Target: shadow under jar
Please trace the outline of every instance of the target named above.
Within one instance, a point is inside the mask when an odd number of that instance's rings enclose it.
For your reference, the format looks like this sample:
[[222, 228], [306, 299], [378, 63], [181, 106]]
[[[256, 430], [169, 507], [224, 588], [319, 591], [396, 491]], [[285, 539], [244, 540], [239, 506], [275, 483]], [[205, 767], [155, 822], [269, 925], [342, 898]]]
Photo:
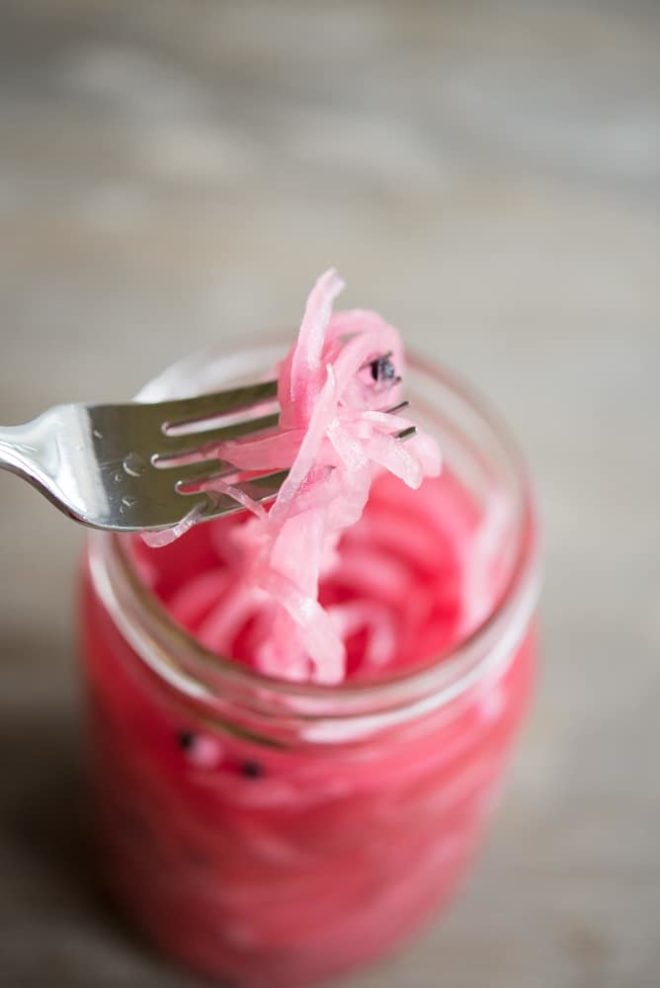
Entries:
[[[407, 393], [419, 423], [438, 438], [444, 457], [443, 479], [437, 482], [437, 512], [450, 541], [428, 525], [429, 546], [445, 574], [436, 584], [461, 599], [466, 620], [445, 648], [431, 654], [421, 637], [415, 660], [332, 686], [278, 680], [206, 650], [172, 618], [147, 579], [128, 539], [97, 533], [90, 537], [84, 572], [81, 617], [93, 787], [102, 867], [118, 901], [164, 953], [235, 988], [297, 988], [352, 969], [393, 950], [449, 901], [474, 852], [495, 798], [530, 691], [534, 662], [534, 617], [538, 580], [533, 511], [524, 465], [506, 432], [464, 386], [439, 369], [412, 357], [406, 372]], [[173, 366], [140, 393], [145, 401], [179, 396], [256, 378], [275, 364], [283, 349], [266, 345], [231, 356], [203, 354]], [[453, 568], [447, 557], [454, 520], [445, 507], [459, 499], [480, 523], [479, 553]], [[169, 549], [173, 579], [204, 564], [205, 540], [213, 522], [195, 528]], [[414, 492], [404, 492], [395, 511], [414, 512]], [[417, 591], [401, 587], [401, 607]]]

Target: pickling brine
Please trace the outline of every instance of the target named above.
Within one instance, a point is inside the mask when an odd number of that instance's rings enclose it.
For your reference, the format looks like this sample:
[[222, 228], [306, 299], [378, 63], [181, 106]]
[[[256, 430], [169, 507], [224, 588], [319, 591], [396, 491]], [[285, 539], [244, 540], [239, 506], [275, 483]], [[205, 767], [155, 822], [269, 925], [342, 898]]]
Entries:
[[[147, 398], [171, 396], [208, 386], [210, 365], [217, 388], [236, 378], [237, 365], [249, 380], [279, 367], [281, 426], [266, 437], [222, 446], [220, 456], [245, 473], [264, 465], [288, 469], [290, 481], [271, 509], [245, 503], [243, 513], [195, 526], [164, 546], [100, 535], [90, 541], [83, 588], [82, 624], [93, 784], [103, 870], [121, 904], [166, 954], [229, 985], [244, 988], [296, 988], [347, 971], [393, 949], [449, 901], [475, 850], [498, 792], [533, 682], [536, 561], [533, 513], [524, 469], [509, 439], [464, 389], [438, 370], [414, 361], [404, 370], [398, 337], [371, 313], [329, 315], [337, 284], [329, 272], [310, 299], [297, 345], [279, 365], [268, 347], [225, 358], [195, 358], [160, 377], [145, 393]], [[397, 409], [404, 384], [419, 431], [411, 443], [397, 439], [408, 423]], [[219, 489], [235, 490], [229, 475]]]

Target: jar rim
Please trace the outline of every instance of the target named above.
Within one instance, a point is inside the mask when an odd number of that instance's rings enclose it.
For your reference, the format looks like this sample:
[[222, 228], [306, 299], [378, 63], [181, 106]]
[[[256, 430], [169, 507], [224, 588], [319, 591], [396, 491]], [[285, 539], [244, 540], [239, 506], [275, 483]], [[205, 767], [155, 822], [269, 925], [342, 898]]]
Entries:
[[[250, 695], [250, 708], [264, 712], [275, 697], [304, 701], [298, 711], [307, 720], [353, 718], [388, 711], [398, 720], [404, 708], [437, 707], [449, 702], [506, 660], [523, 634], [538, 597], [540, 578], [533, 496], [526, 462], [509, 428], [478, 392], [455, 374], [413, 352], [407, 352], [407, 365], [433, 379], [469, 407], [489, 430], [506, 457], [513, 479], [517, 510], [516, 525], [518, 545], [507, 583], [477, 626], [448, 649], [410, 667], [386, 673], [375, 679], [328, 684], [294, 681], [266, 674], [207, 649], [172, 619], [163, 603], [141, 580], [119, 535], [99, 531], [90, 535], [90, 568], [93, 584], [118, 627], [154, 674], [192, 701], [212, 705], [231, 690]], [[209, 361], [209, 351], [203, 351], [169, 369], [166, 374], [197, 361]], [[186, 664], [174, 661], [174, 654], [185, 652]], [[116, 580], [122, 581], [119, 594]]]

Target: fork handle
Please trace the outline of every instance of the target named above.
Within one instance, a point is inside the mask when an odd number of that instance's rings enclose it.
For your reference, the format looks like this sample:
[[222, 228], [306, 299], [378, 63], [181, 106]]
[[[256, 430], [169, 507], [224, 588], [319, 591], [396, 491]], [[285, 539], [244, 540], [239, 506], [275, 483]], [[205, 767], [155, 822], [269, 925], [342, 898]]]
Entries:
[[0, 466], [19, 473], [30, 469], [31, 455], [36, 452], [29, 429], [27, 425], [19, 425], [17, 426], [0, 427]]
[[0, 427], [0, 468], [6, 469], [24, 478], [46, 493], [48, 475], [41, 465], [48, 453], [48, 446], [44, 426], [40, 417], [30, 422], [21, 425]]

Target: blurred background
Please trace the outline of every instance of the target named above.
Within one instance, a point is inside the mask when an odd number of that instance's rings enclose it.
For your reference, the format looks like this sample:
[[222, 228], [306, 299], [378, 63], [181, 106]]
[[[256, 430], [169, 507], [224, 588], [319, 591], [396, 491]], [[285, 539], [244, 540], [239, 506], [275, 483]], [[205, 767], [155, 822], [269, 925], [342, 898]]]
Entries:
[[[654, 0], [590, 3], [585, 0], [377, 0], [204, 2], [196, 0], [3, 0], [0, 4], [0, 423], [16, 423], [61, 400], [129, 398], [158, 368], [210, 342], [297, 324], [308, 288], [319, 271], [334, 263], [349, 281], [345, 303], [375, 308], [403, 330], [405, 341], [462, 372], [486, 392], [514, 426], [531, 459], [542, 506], [547, 572], [543, 605], [544, 659], [538, 699], [515, 764], [508, 795], [480, 864], [452, 913], [399, 958], [349, 982], [355, 988], [651, 988], [660, 981], [660, 536], [659, 379], [660, 7]], [[189, 984], [132, 940], [97, 901], [89, 871], [76, 706], [72, 588], [81, 533], [17, 479], [0, 476], [0, 740], [5, 759], [0, 792], [0, 981], [3, 985], [102, 988], [183, 988]]]

